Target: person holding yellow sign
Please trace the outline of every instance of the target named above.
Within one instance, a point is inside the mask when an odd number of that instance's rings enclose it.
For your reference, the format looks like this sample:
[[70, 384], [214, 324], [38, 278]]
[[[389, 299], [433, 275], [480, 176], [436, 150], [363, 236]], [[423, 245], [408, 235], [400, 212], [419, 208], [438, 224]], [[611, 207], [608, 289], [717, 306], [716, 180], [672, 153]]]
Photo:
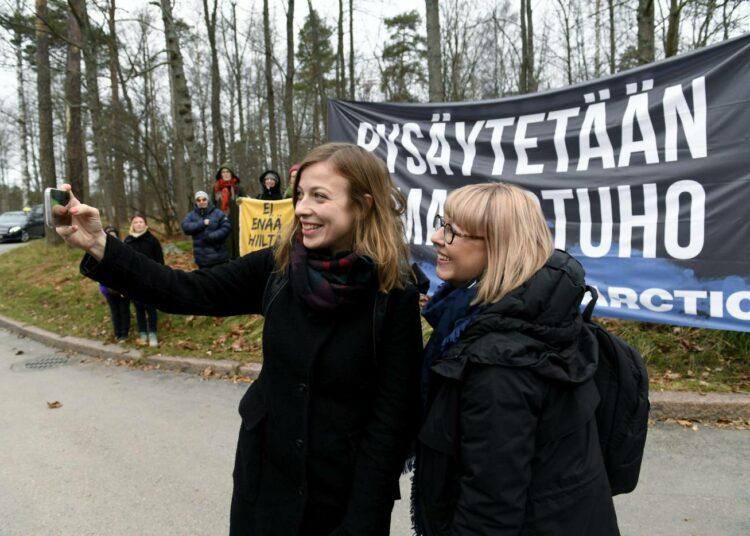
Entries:
[[239, 403], [241, 422], [235, 462], [229, 534], [292, 534], [310, 536], [364, 534], [379, 536], [389, 535], [391, 510], [399, 489], [399, 478], [419, 416], [420, 404], [418, 387], [422, 344], [418, 291], [411, 283], [401, 217], [405, 208], [405, 198], [393, 183], [384, 162], [357, 145], [334, 143], [314, 148], [300, 164], [293, 193], [294, 216], [273, 248], [266, 248], [211, 269], [186, 272], [159, 265], [104, 234], [98, 210], [80, 203], [72, 196], [67, 208], [73, 224], [56, 229], [68, 244], [86, 251], [80, 271], [90, 278], [169, 313], [216, 316], [264, 314], [263, 370]]

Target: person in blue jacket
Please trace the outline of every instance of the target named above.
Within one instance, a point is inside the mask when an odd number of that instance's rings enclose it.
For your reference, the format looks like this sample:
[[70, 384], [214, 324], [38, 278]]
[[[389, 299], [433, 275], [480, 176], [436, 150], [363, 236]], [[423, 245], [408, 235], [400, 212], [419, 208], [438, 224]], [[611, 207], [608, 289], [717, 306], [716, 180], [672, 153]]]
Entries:
[[231, 223], [225, 214], [211, 203], [206, 192], [198, 191], [195, 195], [195, 208], [183, 220], [181, 226], [184, 233], [192, 237], [194, 258], [198, 267], [202, 269], [207, 268], [228, 262], [229, 254], [226, 245], [226, 239], [231, 231]]

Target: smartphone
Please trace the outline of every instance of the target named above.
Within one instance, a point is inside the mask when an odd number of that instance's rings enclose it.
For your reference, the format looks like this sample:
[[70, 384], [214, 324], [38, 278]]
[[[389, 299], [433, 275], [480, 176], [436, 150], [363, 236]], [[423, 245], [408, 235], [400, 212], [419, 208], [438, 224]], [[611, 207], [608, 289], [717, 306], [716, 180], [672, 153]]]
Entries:
[[52, 188], [46, 188], [44, 192], [44, 209], [46, 226], [52, 228], [69, 225], [71, 224], [71, 218], [69, 212], [60, 210], [70, 202], [70, 196], [69, 192], [63, 190]]

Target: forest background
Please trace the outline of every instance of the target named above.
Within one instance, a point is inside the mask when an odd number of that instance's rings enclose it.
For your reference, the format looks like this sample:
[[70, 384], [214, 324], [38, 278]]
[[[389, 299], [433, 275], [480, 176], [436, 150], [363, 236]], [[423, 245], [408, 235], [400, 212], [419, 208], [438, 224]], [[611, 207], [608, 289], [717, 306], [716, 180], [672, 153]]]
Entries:
[[0, 99], [0, 212], [40, 202], [43, 188], [69, 182], [79, 197], [101, 209], [107, 221], [121, 227], [136, 210], [157, 221], [167, 236], [179, 233], [179, 221], [190, 210], [193, 191], [210, 189], [217, 168], [228, 162], [252, 196], [258, 189], [257, 175], [271, 167], [282, 174], [312, 147], [326, 140], [327, 99], [412, 102], [481, 100], [534, 92], [581, 82], [705, 46], [749, 31], [750, 5], [742, 0], [417, 0], [253, 0], [0, 0], [0, 65], [3, 81]]

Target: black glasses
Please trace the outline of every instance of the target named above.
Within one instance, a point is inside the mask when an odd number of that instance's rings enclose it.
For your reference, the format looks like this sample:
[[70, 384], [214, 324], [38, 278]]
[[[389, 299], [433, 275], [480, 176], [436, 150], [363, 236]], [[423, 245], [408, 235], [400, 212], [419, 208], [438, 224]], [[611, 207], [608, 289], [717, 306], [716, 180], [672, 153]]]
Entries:
[[484, 237], [460, 233], [456, 232], [450, 223], [446, 223], [442, 216], [436, 215], [433, 221], [433, 227], [435, 230], [443, 228], [445, 244], [451, 245], [456, 237], [472, 239], [483, 239]]

